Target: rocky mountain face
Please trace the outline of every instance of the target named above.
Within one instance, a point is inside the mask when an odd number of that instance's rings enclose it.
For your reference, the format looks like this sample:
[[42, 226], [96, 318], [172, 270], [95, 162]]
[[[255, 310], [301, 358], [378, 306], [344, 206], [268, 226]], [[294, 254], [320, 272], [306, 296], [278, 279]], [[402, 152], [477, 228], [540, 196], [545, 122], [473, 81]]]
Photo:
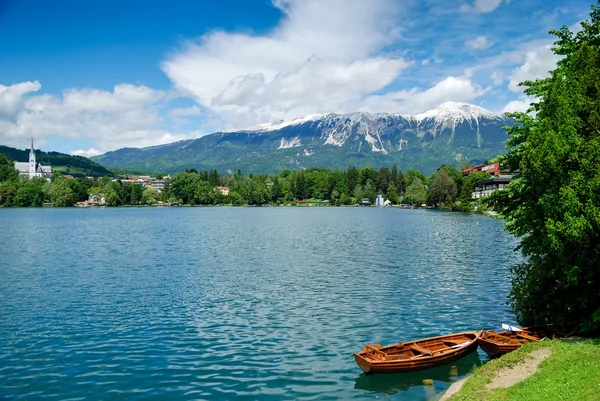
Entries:
[[413, 168], [429, 174], [443, 164], [457, 165], [465, 161], [481, 162], [505, 152], [504, 146], [507, 137], [502, 127], [513, 124], [513, 120], [468, 103], [447, 102], [432, 110], [415, 115], [358, 112], [347, 114], [315, 114], [289, 121], [265, 124], [239, 131], [219, 132], [196, 139], [141, 149], [125, 148], [92, 158], [104, 166], [151, 172], [171, 173], [193, 168], [200, 170], [215, 168], [221, 172], [241, 170], [245, 173], [273, 173], [288, 169], [300, 169], [314, 167], [346, 168], [350, 165], [380, 167], [385, 166], [390, 167], [395, 161], [402, 170]]

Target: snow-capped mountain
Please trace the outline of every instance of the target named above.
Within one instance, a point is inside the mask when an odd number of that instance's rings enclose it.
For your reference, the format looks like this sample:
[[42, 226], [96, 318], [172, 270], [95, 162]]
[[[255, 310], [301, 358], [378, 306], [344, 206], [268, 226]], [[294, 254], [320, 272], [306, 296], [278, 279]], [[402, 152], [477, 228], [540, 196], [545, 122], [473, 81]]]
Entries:
[[482, 161], [504, 152], [506, 135], [501, 127], [512, 124], [512, 120], [472, 104], [455, 102], [447, 102], [434, 109], [415, 115], [357, 112], [346, 114], [314, 114], [291, 120], [258, 125], [248, 129], [215, 133], [197, 139], [143, 149], [123, 149], [93, 158], [108, 167], [115, 167], [154, 172], [169, 172], [180, 171], [186, 168], [228, 170], [261, 173], [270, 173], [287, 169], [318, 167], [345, 168], [351, 165], [391, 166], [395, 161], [401, 169], [414, 168], [429, 174], [442, 164], [455, 164], [465, 161]]

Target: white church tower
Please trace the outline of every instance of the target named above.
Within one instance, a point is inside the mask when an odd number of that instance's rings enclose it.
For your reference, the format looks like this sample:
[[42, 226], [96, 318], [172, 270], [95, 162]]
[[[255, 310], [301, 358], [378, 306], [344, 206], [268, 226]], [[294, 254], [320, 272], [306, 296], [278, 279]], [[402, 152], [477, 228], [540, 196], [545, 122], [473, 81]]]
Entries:
[[36, 163], [36, 158], [33, 139], [33, 135], [31, 141], [31, 146], [29, 156], [29, 162], [14, 162], [14, 168], [19, 171], [19, 174], [22, 179], [32, 179], [38, 177], [43, 177], [49, 179], [52, 175], [52, 168], [50, 165], [46, 166]]
[[36, 177], [36, 164], [35, 153], [34, 149], [33, 136], [32, 135], [31, 144], [31, 145], [29, 157], [29, 179]]

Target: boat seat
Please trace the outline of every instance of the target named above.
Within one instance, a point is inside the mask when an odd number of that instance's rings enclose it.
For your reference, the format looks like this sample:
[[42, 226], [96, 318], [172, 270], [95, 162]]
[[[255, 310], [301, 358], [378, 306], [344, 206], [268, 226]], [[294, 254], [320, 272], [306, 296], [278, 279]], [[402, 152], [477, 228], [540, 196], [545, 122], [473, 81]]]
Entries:
[[365, 352], [367, 356], [373, 358], [371, 359], [380, 360], [385, 360], [389, 356], [378, 348], [382, 347], [378, 344], [368, 344], [370, 345], [365, 345], [363, 353], [364, 352]]
[[410, 348], [415, 351], [421, 354], [426, 355], [432, 355], [432, 351], [428, 349], [424, 348], [421, 347], [415, 344], [412, 344]]
[[465, 343], [464, 342], [464, 340], [444, 339], [444, 343], [448, 343], [453, 345], [457, 345]]
[[387, 360], [401, 360], [410, 359], [409, 356], [406, 355], [402, 353], [403, 354], [397, 354], [389, 355], [387, 358]]

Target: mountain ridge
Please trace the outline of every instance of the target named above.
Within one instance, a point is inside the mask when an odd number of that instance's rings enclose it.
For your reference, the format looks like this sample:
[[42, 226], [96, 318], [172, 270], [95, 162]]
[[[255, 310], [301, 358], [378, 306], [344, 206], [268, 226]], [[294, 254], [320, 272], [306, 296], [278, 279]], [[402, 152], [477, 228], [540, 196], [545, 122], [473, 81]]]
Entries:
[[433, 171], [442, 164], [458, 164], [464, 161], [482, 161], [504, 152], [506, 136], [502, 128], [513, 123], [512, 119], [471, 104], [458, 102], [445, 102], [435, 109], [418, 114], [356, 112], [344, 114], [313, 114], [291, 120], [262, 124], [245, 129], [216, 132], [199, 138], [145, 148], [124, 148], [91, 158], [104, 166], [153, 172], [170, 173], [187, 169], [216, 169], [223, 172], [240, 170], [256, 173], [273, 173], [283, 170], [316, 167], [345, 168], [350, 165], [379, 167], [388, 166], [395, 162], [403, 169], [414, 168], [427, 173]]

